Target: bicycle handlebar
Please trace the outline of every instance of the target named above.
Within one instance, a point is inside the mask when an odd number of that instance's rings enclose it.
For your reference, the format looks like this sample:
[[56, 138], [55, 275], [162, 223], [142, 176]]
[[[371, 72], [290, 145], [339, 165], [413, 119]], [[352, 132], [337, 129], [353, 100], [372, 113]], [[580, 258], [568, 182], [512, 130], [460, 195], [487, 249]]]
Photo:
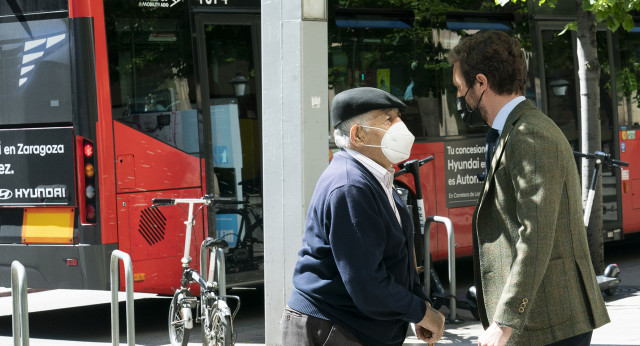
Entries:
[[184, 204], [193, 203], [200, 203], [208, 205], [215, 205], [213, 206], [224, 204], [247, 204], [247, 201], [240, 201], [230, 198], [216, 198], [211, 195], [206, 195], [200, 198], [152, 198], [152, 207], [173, 205], [177, 204], [186, 203]]
[[573, 151], [574, 156], [585, 158], [591, 160], [600, 160], [602, 164], [609, 166], [613, 166], [618, 167], [622, 166], [626, 167], [630, 166], [628, 162], [612, 159], [610, 154], [599, 151], [592, 153], [585, 153]]

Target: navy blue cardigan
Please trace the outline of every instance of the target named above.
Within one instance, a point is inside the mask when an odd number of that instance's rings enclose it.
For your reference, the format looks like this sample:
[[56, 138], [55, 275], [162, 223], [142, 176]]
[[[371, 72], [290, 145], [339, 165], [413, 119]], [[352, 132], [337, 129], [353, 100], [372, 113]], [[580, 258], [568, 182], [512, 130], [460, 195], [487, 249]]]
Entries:
[[408, 322], [419, 322], [424, 316], [426, 310], [425, 297], [420, 287], [413, 260], [413, 228], [411, 219], [406, 207], [394, 191], [393, 195], [402, 221], [402, 228], [379, 181], [361, 164], [345, 151], [335, 154], [333, 159], [318, 181], [308, 210], [302, 247], [299, 252], [293, 278], [294, 287], [288, 303], [289, 307], [304, 314], [333, 321], [347, 329], [366, 345], [401, 345], [405, 339]]

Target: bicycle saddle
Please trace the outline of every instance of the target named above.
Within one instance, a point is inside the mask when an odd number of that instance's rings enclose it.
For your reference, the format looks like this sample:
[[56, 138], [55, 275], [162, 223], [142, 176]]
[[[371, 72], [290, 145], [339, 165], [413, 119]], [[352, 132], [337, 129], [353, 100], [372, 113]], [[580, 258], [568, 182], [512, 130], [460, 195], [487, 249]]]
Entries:
[[228, 248], [228, 243], [223, 239], [216, 239], [209, 237], [205, 240], [205, 246], [211, 248], [217, 247], [218, 248], [224, 249]]

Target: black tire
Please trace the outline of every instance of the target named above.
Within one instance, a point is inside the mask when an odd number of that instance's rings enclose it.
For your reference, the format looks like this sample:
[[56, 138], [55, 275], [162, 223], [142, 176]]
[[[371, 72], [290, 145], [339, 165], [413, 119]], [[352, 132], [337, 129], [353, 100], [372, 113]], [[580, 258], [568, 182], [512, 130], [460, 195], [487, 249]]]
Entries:
[[467, 292], [466, 297], [469, 302], [470, 309], [469, 310], [475, 319], [479, 321], [481, 319], [480, 318], [477, 305], [477, 297], [476, 290], [475, 286], [471, 286]]
[[208, 325], [211, 326], [210, 337], [206, 337], [205, 325], [204, 320], [201, 324], [202, 336], [204, 346], [230, 346], [234, 345], [233, 336], [232, 325], [230, 320], [230, 316], [224, 314], [220, 311], [214, 311], [213, 316], [211, 316], [211, 323]]
[[[618, 286], [618, 285], [615, 286], [604, 290], [605, 295], [610, 296], [614, 296], [616, 293]], [[619, 272], [617, 272], [613, 277], [617, 279], [619, 278]]]
[[230, 317], [221, 313], [217, 313], [213, 318], [213, 330], [218, 336], [220, 342], [215, 346], [230, 346], [234, 344], [233, 339], [233, 328], [231, 325], [231, 321]]
[[178, 296], [183, 292], [178, 291], [173, 296], [169, 310], [169, 316], [168, 320], [169, 334], [170, 341], [172, 346], [187, 346], [189, 338], [189, 330], [185, 328], [183, 320], [182, 315], [181, 307], [178, 300]]
[[479, 315], [478, 310], [477, 308], [471, 308], [470, 311], [474, 318], [479, 321], [480, 319]]

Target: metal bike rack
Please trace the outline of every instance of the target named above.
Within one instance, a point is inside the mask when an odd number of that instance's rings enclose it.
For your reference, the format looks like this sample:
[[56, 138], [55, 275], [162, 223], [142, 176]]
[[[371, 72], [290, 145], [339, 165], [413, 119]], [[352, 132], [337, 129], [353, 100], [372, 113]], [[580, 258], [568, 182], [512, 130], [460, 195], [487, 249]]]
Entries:
[[119, 286], [118, 282], [119, 274], [118, 258], [123, 261], [125, 276], [126, 302], [127, 328], [127, 344], [131, 346], [135, 346], [135, 337], [134, 314], [132, 261], [128, 254], [119, 250], [114, 250], [111, 255], [110, 268], [111, 298], [112, 298], [111, 305], [112, 339], [112, 346], [119, 346], [119, 305], [118, 296]]
[[18, 346], [22, 345], [27, 346], [29, 345], [29, 332], [28, 309], [26, 272], [24, 267], [19, 261], [13, 261], [11, 267], [11, 282], [13, 305], [13, 315], [12, 313], [14, 346]]
[[453, 227], [450, 219], [445, 217], [437, 216], [429, 216], [426, 220], [424, 228], [424, 273], [424, 292], [429, 298], [431, 295], [431, 289], [430, 270], [431, 266], [430, 249], [430, 226], [432, 222], [436, 222], [445, 224], [447, 230], [448, 240], [448, 271], [450, 286], [450, 302], [449, 307], [450, 311], [448, 319], [449, 322], [457, 322], [456, 303], [456, 297], [455, 256], [455, 240]]
[[[218, 292], [220, 297], [224, 298], [226, 295], [226, 280], [225, 271], [226, 267], [224, 249], [217, 248], [215, 252], [216, 264], [216, 281], [218, 285]], [[208, 269], [207, 255], [209, 252], [207, 249], [205, 244], [206, 240], [201, 243], [200, 252], [200, 275], [205, 278], [209, 278], [209, 275], [207, 275]]]

